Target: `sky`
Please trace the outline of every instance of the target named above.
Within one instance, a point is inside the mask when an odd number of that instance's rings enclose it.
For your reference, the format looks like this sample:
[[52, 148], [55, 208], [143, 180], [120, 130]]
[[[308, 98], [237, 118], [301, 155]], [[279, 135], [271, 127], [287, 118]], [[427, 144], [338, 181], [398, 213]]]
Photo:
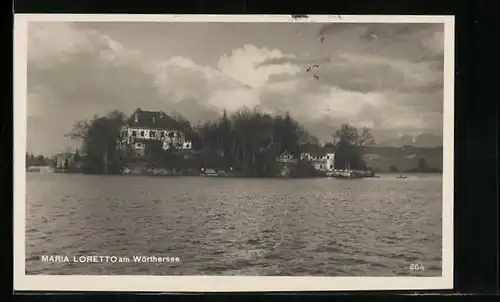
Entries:
[[[194, 123], [216, 118], [225, 108], [230, 112], [245, 106], [249, 108], [257, 107], [266, 112], [280, 114], [287, 111], [322, 141], [328, 141], [336, 127], [346, 122], [359, 127], [370, 127], [377, 141], [405, 135], [413, 135], [424, 132], [441, 136], [443, 116], [443, 92], [444, 24], [362, 23], [226, 23], [138, 22], [30, 22], [28, 28], [27, 151], [49, 155], [77, 147], [77, 143], [65, 137], [75, 122], [116, 109], [130, 115], [137, 107], [146, 110], [160, 110], [170, 114], [179, 113]], [[318, 65], [308, 72], [308, 67]]]

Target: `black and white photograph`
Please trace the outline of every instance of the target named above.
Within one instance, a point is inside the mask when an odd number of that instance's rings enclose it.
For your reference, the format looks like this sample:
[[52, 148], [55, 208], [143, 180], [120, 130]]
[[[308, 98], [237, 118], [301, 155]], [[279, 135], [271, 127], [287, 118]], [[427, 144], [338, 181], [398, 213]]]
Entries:
[[15, 19], [14, 84], [15, 180], [14, 184], [15, 290], [233, 291], [368, 290], [385, 289], [447, 289], [453, 286], [453, 132], [454, 16], [331, 16], [99, 15], [60, 15], [17, 15]]

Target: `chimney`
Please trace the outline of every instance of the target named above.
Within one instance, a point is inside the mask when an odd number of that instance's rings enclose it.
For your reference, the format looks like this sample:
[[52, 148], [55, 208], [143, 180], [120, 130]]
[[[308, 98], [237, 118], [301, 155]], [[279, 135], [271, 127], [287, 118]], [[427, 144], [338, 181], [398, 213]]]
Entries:
[[155, 123], [155, 116], [153, 116], [152, 119], [152, 123]]
[[137, 111], [135, 114], [135, 123], [138, 123], [139, 121], [139, 115]]

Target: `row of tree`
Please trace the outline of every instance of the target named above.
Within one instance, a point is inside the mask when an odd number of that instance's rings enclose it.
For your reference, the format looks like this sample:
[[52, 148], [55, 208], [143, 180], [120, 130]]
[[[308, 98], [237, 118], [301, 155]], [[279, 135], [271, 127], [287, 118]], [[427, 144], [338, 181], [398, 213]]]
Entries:
[[[186, 134], [186, 138], [192, 141], [196, 156], [188, 158], [196, 168], [208, 167], [213, 168], [230, 169], [246, 175], [275, 175], [277, 171], [276, 158], [281, 153], [286, 151], [298, 157], [303, 150], [312, 146], [319, 146], [318, 139], [311, 134], [297, 121], [288, 114], [282, 115], [272, 115], [256, 110], [244, 108], [231, 114], [224, 111], [219, 120], [193, 125], [181, 116], [174, 116], [180, 127]], [[81, 121], [75, 124], [69, 136], [82, 142], [82, 150], [85, 154], [83, 161], [83, 169], [89, 173], [111, 173], [118, 172], [132, 160], [118, 149], [117, 140], [121, 128], [125, 123], [126, 117], [122, 112], [114, 111], [104, 116], [95, 116], [90, 120]], [[328, 145], [335, 149], [335, 167], [349, 167], [353, 169], [366, 169], [361, 147], [374, 141], [370, 129], [357, 129], [347, 123], [332, 133], [332, 140]], [[173, 150], [163, 151], [159, 143], [151, 142], [146, 149], [146, 163], [151, 167], [164, 167], [170, 164], [182, 169], [182, 160], [186, 157]]]
[[52, 161], [44, 156], [40, 154], [38, 155], [36, 155], [26, 152], [25, 159], [26, 167], [35, 166], [46, 166], [52, 164]]

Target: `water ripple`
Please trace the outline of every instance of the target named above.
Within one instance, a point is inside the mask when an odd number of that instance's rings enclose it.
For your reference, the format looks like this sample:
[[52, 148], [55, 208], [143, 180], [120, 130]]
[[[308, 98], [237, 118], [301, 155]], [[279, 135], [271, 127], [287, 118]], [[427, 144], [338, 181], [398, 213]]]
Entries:
[[[441, 178], [432, 176], [410, 179], [403, 183], [389, 179], [362, 181], [341, 181], [330, 179], [290, 180], [179, 178], [115, 177], [73, 175], [43, 175], [29, 174], [27, 180], [26, 268], [28, 274], [113, 274], [192, 275], [377, 276], [441, 276]], [[131, 258], [136, 255], [171, 257], [179, 257], [182, 262], [165, 264], [153, 263], [49, 263], [40, 261], [43, 255], [113, 255]], [[425, 271], [411, 272], [408, 265], [413, 262], [425, 264]]]

